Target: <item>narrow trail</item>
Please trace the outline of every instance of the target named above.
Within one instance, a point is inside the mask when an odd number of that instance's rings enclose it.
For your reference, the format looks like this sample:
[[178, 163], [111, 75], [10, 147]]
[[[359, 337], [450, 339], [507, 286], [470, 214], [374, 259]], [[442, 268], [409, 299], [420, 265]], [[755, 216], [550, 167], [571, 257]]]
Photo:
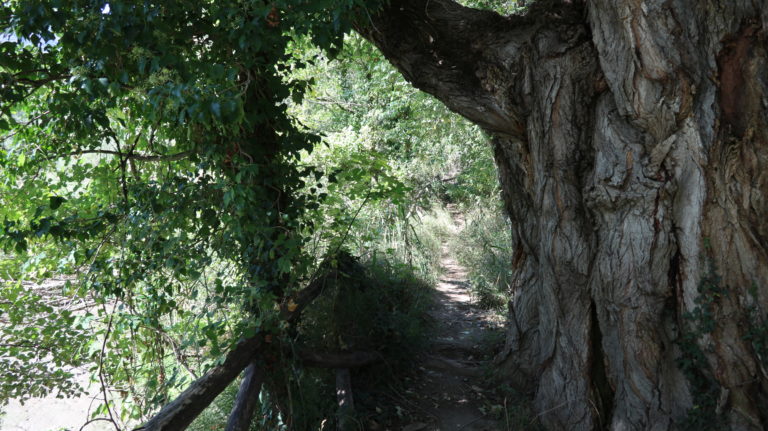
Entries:
[[[496, 431], [508, 429], [505, 425], [493, 419], [493, 409], [501, 407], [490, 389], [485, 387], [486, 382], [485, 375], [488, 363], [492, 356], [491, 334], [500, 324], [491, 312], [480, 309], [472, 304], [467, 277], [467, 271], [456, 261], [447, 245], [443, 244], [441, 263], [443, 274], [436, 288], [435, 299], [429, 313], [434, 322], [434, 337], [426, 352], [422, 357], [420, 365], [406, 394], [412, 411], [418, 419], [402, 427], [402, 431]], [[463, 228], [463, 220], [459, 214], [452, 213], [457, 229]]]

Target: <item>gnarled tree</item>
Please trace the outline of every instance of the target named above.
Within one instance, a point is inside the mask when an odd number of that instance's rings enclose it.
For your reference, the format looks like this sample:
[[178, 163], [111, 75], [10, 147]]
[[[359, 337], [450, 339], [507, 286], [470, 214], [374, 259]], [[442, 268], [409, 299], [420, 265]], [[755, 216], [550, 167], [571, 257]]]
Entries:
[[506, 347], [498, 359], [503, 376], [535, 392], [535, 407], [547, 429], [668, 429], [684, 425], [693, 407], [712, 425], [741, 429], [761, 429], [768, 424], [765, 411], [768, 379], [759, 345], [760, 319], [768, 310], [768, 155], [768, 58], [766, 39], [768, 4], [764, 1], [618, 0], [538, 1], [524, 17], [508, 17], [464, 7], [450, 0], [392, 0], [387, 8], [359, 28], [415, 86], [434, 95], [455, 111], [484, 127], [491, 135], [516, 251]]
[[[509, 17], [465, 7], [451, 0], [391, 0], [379, 11], [358, 20], [358, 31], [376, 44], [409, 81], [490, 132], [516, 249], [506, 345], [497, 362], [502, 376], [534, 392], [537, 412], [548, 429], [667, 429], [690, 424], [697, 415], [716, 428], [761, 429], [768, 425], [767, 325], [762, 321], [768, 311], [768, 77], [767, 0], [537, 0], [524, 17]], [[301, 188], [300, 172], [289, 162], [266, 171], [233, 169], [234, 161], [248, 167], [279, 150], [286, 160], [315, 141], [290, 122], [282, 102], [291, 92], [300, 96], [303, 85], [286, 86], [276, 71], [286, 58], [290, 32], [310, 35], [328, 50], [335, 50], [351, 15], [365, 6], [363, 1], [207, 2], [197, 10], [186, 2], [11, 1], [0, 7], [0, 128], [3, 144], [0, 166], [41, 181], [33, 166], [76, 154], [97, 153], [116, 157], [99, 172], [119, 172], [115, 189], [91, 208], [99, 219], [41, 215], [34, 207], [51, 196], [47, 211], [56, 211], [64, 200], [57, 193], [71, 192], [65, 181], [45, 189], [32, 182], [24, 190], [37, 190], [24, 222], [4, 222], [1, 240], [22, 253], [34, 238], [76, 239], [83, 254], [77, 265], [88, 264], [110, 282], [98, 284], [104, 297], [125, 295], [138, 280], [162, 266], [192, 280], [205, 259], [183, 239], [166, 248], [167, 238], [158, 233], [152, 266], [145, 267], [147, 246], [135, 241], [134, 271], [129, 278], [109, 279], [118, 272], [92, 265], [90, 253], [119, 221], [131, 217], [133, 234], [138, 233], [135, 214], [146, 214], [148, 233], [158, 212], [173, 219], [172, 232], [195, 228], [203, 251], [216, 243], [228, 259], [250, 264], [275, 244], [273, 231], [304, 211], [297, 199], [287, 210], [273, 196]], [[248, 338], [232, 354], [150, 421], [147, 429], [183, 429], [253, 358], [261, 339]], [[154, 170], [134, 170], [136, 162], [179, 162], [176, 173], [209, 167], [211, 178], [171, 176], [168, 190], [195, 189], [195, 193], [169, 195], [157, 206]], [[270, 293], [243, 284], [227, 293], [228, 306], [270, 295], [283, 296], [279, 284]], [[262, 379], [253, 368], [236, 411], [250, 416], [249, 401]], [[269, 274], [253, 265], [244, 265], [248, 281], [281, 280], [280, 264]], [[296, 257], [297, 243], [274, 250], [288, 269]], [[221, 224], [234, 230], [229, 243], [214, 241]], [[207, 163], [180, 165], [185, 155]], [[161, 275], [153, 286], [168, 287]]]

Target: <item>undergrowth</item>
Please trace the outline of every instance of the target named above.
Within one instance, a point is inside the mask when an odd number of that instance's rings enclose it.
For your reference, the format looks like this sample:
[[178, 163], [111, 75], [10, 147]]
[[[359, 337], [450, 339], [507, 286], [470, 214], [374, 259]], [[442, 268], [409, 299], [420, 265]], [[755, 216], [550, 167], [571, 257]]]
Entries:
[[[287, 341], [287, 348], [303, 349], [319, 352], [362, 351], [375, 351], [381, 354], [382, 361], [351, 371], [358, 416], [363, 417], [369, 410], [374, 411], [377, 406], [365, 402], [367, 393], [386, 383], [407, 368], [428, 334], [424, 317], [430, 286], [409, 264], [374, 256], [339, 273], [338, 278], [328, 283], [323, 292], [304, 312], [293, 339]], [[285, 364], [285, 382], [290, 398], [291, 409], [294, 413], [292, 429], [334, 429], [336, 410], [334, 370], [304, 367], [297, 364]], [[210, 431], [223, 430], [238, 388], [233, 384], [196, 420], [190, 431]], [[271, 403], [263, 402], [251, 430], [274, 430], [285, 429], [277, 413], [269, 409]], [[262, 390], [262, 397], [268, 394]]]
[[307, 314], [300, 329], [301, 335], [312, 349], [318, 350], [376, 351], [383, 357], [383, 361], [351, 371], [357, 405], [357, 414], [362, 417], [375, 410], [377, 406], [366, 402], [367, 394], [396, 379], [411, 363], [416, 354], [425, 343], [428, 332], [425, 316], [430, 284], [419, 278], [407, 264], [385, 260], [370, 260], [364, 264], [365, 276], [351, 278], [333, 287]]
[[454, 224], [449, 213], [442, 206], [434, 205], [427, 209], [416, 209], [406, 218], [371, 217], [370, 224], [365, 227], [368, 231], [375, 232], [374, 240], [363, 241], [352, 239], [350, 247], [355, 254], [370, 262], [381, 262], [400, 263], [409, 266], [415, 275], [430, 283], [434, 284], [440, 276], [441, 272], [440, 262], [443, 242], [452, 235]]
[[531, 397], [506, 384], [502, 384], [497, 388], [498, 402], [494, 404], [489, 404], [480, 409], [483, 413], [498, 420], [505, 430], [526, 431], [543, 431], [544, 429], [534, 412]]
[[455, 239], [452, 246], [456, 251], [459, 262], [467, 269], [471, 292], [474, 300], [481, 308], [501, 310], [506, 306], [509, 295], [509, 285], [511, 278], [512, 247], [510, 222], [503, 212], [498, 201], [489, 199], [484, 202], [480, 202], [466, 212], [465, 227]]

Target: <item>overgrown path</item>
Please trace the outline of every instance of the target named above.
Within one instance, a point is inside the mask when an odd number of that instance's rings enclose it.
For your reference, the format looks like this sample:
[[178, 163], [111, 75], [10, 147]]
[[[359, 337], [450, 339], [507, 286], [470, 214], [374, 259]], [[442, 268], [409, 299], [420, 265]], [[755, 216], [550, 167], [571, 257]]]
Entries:
[[[485, 385], [489, 361], [492, 356], [492, 334], [498, 330], [498, 319], [494, 319], [493, 313], [480, 309], [473, 305], [467, 278], [467, 271], [457, 262], [448, 245], [444, 243], [441, 262], [443, 273], [436, 287], [435, 299], [429, 313], [434, 322], [434, 336], [426, 352], [420, 359], [418, 370], [404, 397], [417, 420], [405, 425], [403, 431], [429, 430], [452, 431], [493, 431], [507, 429], [506, 424], [494, 419], [503, 416], [505, 407]], [[457, 230], [463, 228], [463, 217], [452, 211]]]

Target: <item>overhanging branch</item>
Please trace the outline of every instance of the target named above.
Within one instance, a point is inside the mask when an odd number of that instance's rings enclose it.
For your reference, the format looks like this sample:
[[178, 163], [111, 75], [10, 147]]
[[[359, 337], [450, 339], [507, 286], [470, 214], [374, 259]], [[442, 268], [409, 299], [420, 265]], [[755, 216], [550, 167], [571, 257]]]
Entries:
[[132, 160], [153, 162], [160, 161], [179, 161], [192, 155], [194, 151], [187, 151], [166, 155], [151, 155], [135, 153], [126, 153], [118, 151], [97, 149], [99, 150], [85, 150], [73, 152], [59, 156], [60, 157], [74, 157], [82, 155], [91, 154], [110, 155], [117, 156], [125, 160]]
[[485, 52], [490, 44], [499, 44], [498, 36], [504, 34], [509, 25], [507, 19], [492, 12], [467, 8], [451, 0], [394, 0], [381, 11], [356, 27], [358, 32], [377, 46], [392, 64], [416, 87], [437, 97], [451, 109], [487, 129], [498, 133], [511, 134], [519, 133], [519, 126], [510, 121], [509, 115], [493, 96], [483, 86], [477, 72], [485, 60]]
[[298, 355], [302, 360], [305, 366], [325, 368], [343, 368], [345, 369], [361, 367], [382, 360], [381, 354], [377, 352], [371, 352], [365, 351], [353, 352], [325, 353], [305, 351], [300, 351]]
[[535, 2], [526, 15], [505, 17], [490, 11], [468, 8], [452, 0], [392, 0], [380, 12], [357, 24], [356, 29], [361, 35], [376, 45], [393, 65], [417, 88], [435, 96], [450, 109], [498, 136], [523, 139], [526, 133], [528, 87], [525, 83], [529, 73], [530, 52], [537, 49], [537, 39], [546, 31], [549, 37], [568, 34], [563, 28], [584, 27], [583, 8], [580, 1], [542, 0]]

